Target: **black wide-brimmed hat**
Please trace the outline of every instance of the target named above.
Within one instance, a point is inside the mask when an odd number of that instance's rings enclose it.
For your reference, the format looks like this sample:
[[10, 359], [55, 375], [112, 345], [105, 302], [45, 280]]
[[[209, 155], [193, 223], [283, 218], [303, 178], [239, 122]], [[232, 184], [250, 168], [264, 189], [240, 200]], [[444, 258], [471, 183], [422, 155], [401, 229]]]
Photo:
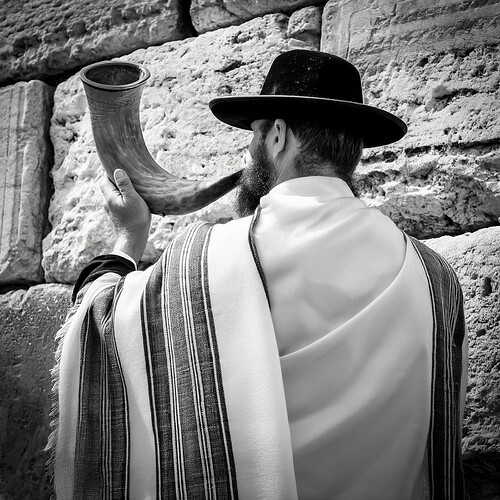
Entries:
[[293, 50], [279, 55], [273, 62], [263, 85], [260, 95], [252, 96], [231, 96], [216, 98], [210, 101], [209, 106], [214, 115], [223, 122], [236, 127], [249, 130], [254, 120], [270, 118], [297, 119], [314, 120], [336, 128], [349, 130], [363, 138], [364, 148], [385, 145], [401, 139], [407, 131], [407, 126], [403, 121], [391, 113], [375, 107], [363, 104], [362, 86], [358, 70], [349, 62], [339, 57], [327, 53], [304, 50]]

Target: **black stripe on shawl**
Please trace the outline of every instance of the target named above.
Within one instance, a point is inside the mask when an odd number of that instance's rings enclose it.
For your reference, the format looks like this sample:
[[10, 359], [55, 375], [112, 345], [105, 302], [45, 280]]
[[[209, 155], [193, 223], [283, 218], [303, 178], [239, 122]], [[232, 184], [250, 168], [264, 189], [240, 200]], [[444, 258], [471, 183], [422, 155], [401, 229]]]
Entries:
[[156, 475], [156, 497], [169, 496], [175, 496], [175, 484], [174, 461], [172, 449], [172, 426], [169, 405], [170, 397], [169, 368], [171, 364], [167, 359], [166, 355], [164, 329], [165, 305], [163, 299], [164, 294], [163, 290], [164, 284], [163, 278], [165, 262], [169, 260], [171, 245], [156, 265], [142, 297], [141, 318], [146, 369], [153, 432], [155, 447]]
[[433, 335], [433, 354], [430, 431], [428, 441], [428, 470], [430, 499], [461, 499], [466, 498], [460, 437], [460, 400], [462, 365], [462, 345], [465, 333], [465, 324], [462, 291], [455, 273], [445, 260], [418, 240], [411, 238], [427, 274], [433, 307], [434, 330]]
[[127, 395], [120, 362], [116, 348], [113, 318], [116, 304], [122, 289], [123, 279], [116, 286], [107, 288], [98, 295], [87, 313], [83, 323], [81, 342], [79, 419], [78, 423], [75, 456], [74, 498], [128, 498], [129, 490], [129, 421]]
[[142, 317], [146, 355], [150, 362], [148, 368], [153, 427], [157, 435], [157, 468], [159, 472], [158, 496], [182, 498], [237, 498], [236, 476], [223, 390], [222, 378], [208, 287], [207, 251], [211, 230], [208, 224], [196, 224], [189, 227], [184, 234], [176, 238], [153, 271], [146, 287], [142, 310]]
[[261, 206], [259, 205], [256, 210], [252, 219], [250, 226], [248, 235], [250, 248], [260, 277], [261, 279], [266, 296], [267, 301], [269, 306], [271, 306], [269, 293], [268, 289], [267, 282], [260, 260], [258, 252], [255, 241], [255, 227], [260, 217], [261, 210]]

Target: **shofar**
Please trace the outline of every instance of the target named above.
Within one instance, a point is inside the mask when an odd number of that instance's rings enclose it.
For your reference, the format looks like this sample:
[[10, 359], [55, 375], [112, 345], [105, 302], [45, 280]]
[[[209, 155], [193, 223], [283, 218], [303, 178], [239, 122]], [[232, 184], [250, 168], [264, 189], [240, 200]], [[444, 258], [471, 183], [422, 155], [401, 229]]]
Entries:
[[190, 180], [177, 177], [163, 169], [151, 156], [144, 141], [140, 123], [139, 108], [142, 90], [151, 73], [145, 68], [137, 64], [115, 61], [92, 64], [82, 69], [80, 75], [87, 97], [90, 113], [94, 139], [99, 157], [110, 179], [114, 179], [114, 172], [118, 167], [127, 172], [135, 188], [144, 199], [153, 214], [170, 215], [185, 214], [201, 208], [214, 201], [235, 187], [241, 175], [241, 171], [219, 178], [207, 180]]

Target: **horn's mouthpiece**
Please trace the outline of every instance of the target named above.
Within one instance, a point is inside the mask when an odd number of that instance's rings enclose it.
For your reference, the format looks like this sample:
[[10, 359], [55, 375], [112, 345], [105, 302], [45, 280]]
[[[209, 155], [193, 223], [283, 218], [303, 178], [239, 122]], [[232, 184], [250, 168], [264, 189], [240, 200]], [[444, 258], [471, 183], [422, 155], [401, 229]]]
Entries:
[[111, 61], [93, 64], [82, 69], [80, 75], [86, 93], [90, 114], [94, 139], [100, 160], [109, 178], [114, 179], [114, 172], [118, 167], [127, 172], [135, 188], [147, 203], [152, 213], [163, 215], [169, 214], [176, 215], [188, 213], [204, 207], [228, 192], [235, 187], [241, 175], [240, 171], [224, 177], [211, 180], [189, 180], [180, 178], [170, 173], [157, 164], [150, 154], [144, 141], [140, 124], [139, 107], [143, 88], [150, 76], [149, 69], [129, 62]]

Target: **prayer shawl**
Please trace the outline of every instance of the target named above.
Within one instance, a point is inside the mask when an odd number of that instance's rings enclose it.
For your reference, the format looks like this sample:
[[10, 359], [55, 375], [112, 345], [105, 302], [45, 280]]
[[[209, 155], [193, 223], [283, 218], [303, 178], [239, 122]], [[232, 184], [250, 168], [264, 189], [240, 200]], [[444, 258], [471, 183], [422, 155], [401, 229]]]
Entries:
[[[397, 500], [430, 496], [426, 448], [430, 426], [435, 429], [434, 414], [439, 407], [446, 412], [446, 433], [442, 427], [436, 433], [455, 436], [439, 444], [450, 447], [444, 456], [435, 454], [430, 460], [443, 460], [455, 469], [434, 475], [431, 481], [449, 479], [445, 489], [436, 489], [435, 498], [451, 498], [447, 491], [460, 483], [460, 438], [461, 416], [457, 413], [466, 388], [467, 356], [460, 355], [464, 337], [461, 293], [456, 277], [447, 264], [427, 248], [414, 243], [377, 209], [367, 207], [340, 179], [310, 176], [281, 183], [263, 197], [253, 233], [268, 291], [273, 321], [280, 357], [291, 437], [298, 496], [302, 499], [327, 498], [349, 500]], [[445, 399], [432, 399], [433, 378], [444, 377], [452, 390]], [[448, 342], [446, 350], [435, 356], [437, 334]], [[442, 359], [454, 360], [456, 372], [447, 375]], [[454, 465], [450, 458], [456, 454], [458, 462]], [[433, 376], [433, 361], [438, 363]], [[431, 297], [430, 282], [435, 288]], [[443, 330], [437, 329], [444, 320]]]
[[[117, 272], [97, 272], [79, 293], [76, 305], [59, 334], [60, 346], [57, 355], [53, 435], [49, 441], [55, 478], [54, 487], [58, 498], [201, 498], [296, 499], [297, 491], [283, 377], [288, 370], [280, 361], [270, 312], [264, 274], [253, 237], [258, 214], [251, 222], [249, 217], [223, 225], [193, 224], [167, 248], [159, 262], [144, 272], [132, 272], [124, 277]], [[433, 340], [430, 417], [425, 466], [422, 471], [422, 498], [464, 498], [459, 421], [459, 399], [464, 329], [461, 293], [456, 277], [445, 261], [416, 240], [406, 239], [426, 269], [433, 316]], [[315, 391], [316, 387], [304, 388], [304, 398]], [[333, 492], [326, 498], [344, 498], [341, 493]]]
[[132, 272], [124, 278], [115, 273], [103, 274], [84, 288], [78, 297], [79, 303], [61, 331], [57, 389], [58, 397], [54, 411], [56, 425], [49, 445], [54, 453], [55, 491], [57, 498], [133, 498], [247, 498], [294, 499], [296, 495], [290, 440], [279, 360], [266, 297], [248, 245], [248, 218], [226, 225], [194, 224], [168, 247], [159, 262], [144, 272]]

